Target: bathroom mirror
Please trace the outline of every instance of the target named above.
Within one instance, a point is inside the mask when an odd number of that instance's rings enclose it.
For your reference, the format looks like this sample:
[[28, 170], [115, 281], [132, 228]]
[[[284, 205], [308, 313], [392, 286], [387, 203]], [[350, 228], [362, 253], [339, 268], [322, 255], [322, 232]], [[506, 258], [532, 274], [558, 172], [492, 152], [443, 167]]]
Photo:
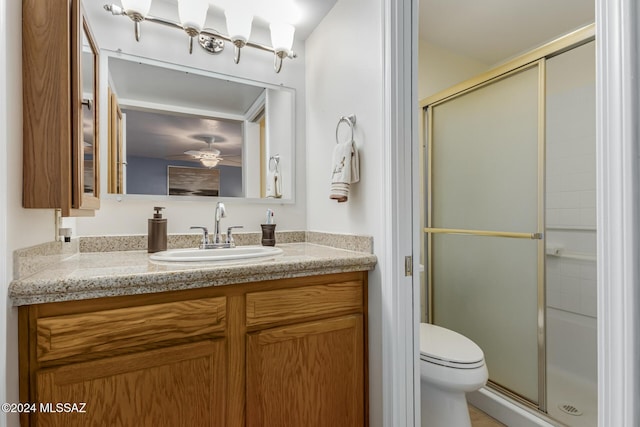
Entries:
[[112, 51], [102, 51], [107, 63], [109, 88], [112, 93], [111, 102], [118, 101], [108, 109], [121, 112], [118, 120], [120, 132], [114, 132], [110, 141], [110, 151], [121, 149], [122, 159], [119, 164], [116, 156], [104, 156], [104, 170], [118, 170], [111, 176], [118, 176], [121, 181], [106, 188], [107, 194], [120, 194], [129, 197], [145, 196], [166, 197], [175, 200], [208, 200], [211, 196], [256, 199], [263, 198], [292, 199], [294, 146], [294, 89], [226, 76], [207, 71]]
[[78, 100], [79, 118], [77, 132], [75, 137], [73, 162], [77, 165], [74, 169], [75, 180], [79, 185], [73, 187], [73, 195], [74, 205], [81, 209], [93, 210], [99, 208], [99, 198], [100, 194], [99, 185], [99, 131], [98, 127], [99, 111], [96, 100], [99, 96], [98, 84], [99, 76], [98, 70], [99, 58], [99, 52], [84, 12], [82, 12], [80, 30], [78, 35], [79, 49], [76, 55], [79, 63], [78, 88], [81, 93], [73, 96]]

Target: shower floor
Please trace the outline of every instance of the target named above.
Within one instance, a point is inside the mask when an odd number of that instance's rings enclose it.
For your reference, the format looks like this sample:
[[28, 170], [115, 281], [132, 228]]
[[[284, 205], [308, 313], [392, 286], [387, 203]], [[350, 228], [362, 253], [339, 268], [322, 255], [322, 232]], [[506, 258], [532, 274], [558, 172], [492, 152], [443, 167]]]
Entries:
[[[597, 392], [596, 385], [579, 379], [556, 368], [549, 366], [547, 372], [547, 403], [548, 413], [550, 417], [565, 424], [570, 427], [597, 427]], [[559, 408], [564, 405], [569, 412], [581, 412], [581, 415], [572, 415]]]

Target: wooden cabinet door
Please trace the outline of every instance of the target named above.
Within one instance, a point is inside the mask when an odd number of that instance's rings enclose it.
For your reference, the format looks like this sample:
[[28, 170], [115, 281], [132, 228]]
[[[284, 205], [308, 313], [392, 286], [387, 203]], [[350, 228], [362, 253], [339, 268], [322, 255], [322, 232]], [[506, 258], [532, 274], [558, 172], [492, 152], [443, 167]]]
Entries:
[[364, 344], [362, 315], [352, 315], [319, 321], [276, 328], [249, 334], [247, 344], [247, 396], [246, 427], [287, 427], [319, 427], [364, 426]]
[[[225, 427], [226, 383], [226, 340], [221, 339], [174, 346], [167, 348], [41, 370], [36, 375], [36, 399], [38, 403], [38, 411], [35, 415], [35, 426], [58, 426], [63, 427], [84, 426], [118, 426], [215, 427]], [[71, 412], [45, 413], [40, 408], [48, 403], [52, 403], [51, 409], [56, 410], [56, 403], [86, 403], [83, 414]]]

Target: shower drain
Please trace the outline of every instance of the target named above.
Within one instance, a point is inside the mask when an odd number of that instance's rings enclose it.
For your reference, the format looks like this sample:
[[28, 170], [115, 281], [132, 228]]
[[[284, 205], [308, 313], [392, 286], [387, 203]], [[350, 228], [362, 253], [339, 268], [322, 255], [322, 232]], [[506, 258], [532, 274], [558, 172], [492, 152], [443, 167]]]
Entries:
[[563, 403], [565, 404], [560, 403], [562, 404], [558, 404], [558, 408], [563, 412], [570, 415], [575, 416], [579, 416], [583, 414], [583, 412], [581, 411], [573, 405], [568, 403]]

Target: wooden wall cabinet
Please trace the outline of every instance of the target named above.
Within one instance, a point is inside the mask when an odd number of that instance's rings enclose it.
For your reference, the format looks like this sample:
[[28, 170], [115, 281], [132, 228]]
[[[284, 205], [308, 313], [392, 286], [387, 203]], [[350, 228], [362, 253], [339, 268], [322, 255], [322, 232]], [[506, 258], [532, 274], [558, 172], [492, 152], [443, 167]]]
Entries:
[[85, 403], [85, 413], [62, 413], [40, 412], [21, 415], [22, 426], [85, 426], [90, 425], [165, 426], [286, 427], [313, 426], [360, 427], [368, 425], [367, 404], [366, 271], [154, 294], [46, 304], [21, 307], [19, 320], [21, 401], [40, 405], [54, 402]]
[[93, 215], [99, 206], [98, 69], [98, 49], [93, 37], [80, 0], [23, 0], [23, 207], [28, 208], [60, 208], [63, 216], [80, 216]]

